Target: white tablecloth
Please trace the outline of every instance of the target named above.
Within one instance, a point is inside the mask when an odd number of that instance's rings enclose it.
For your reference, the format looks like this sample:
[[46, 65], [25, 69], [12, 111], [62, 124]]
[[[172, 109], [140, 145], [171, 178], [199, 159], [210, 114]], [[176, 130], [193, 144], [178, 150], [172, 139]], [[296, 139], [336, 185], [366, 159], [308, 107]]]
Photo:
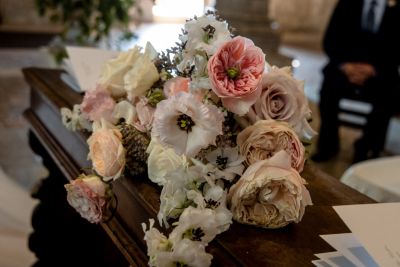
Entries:
[[370, 160], [355, 164], [346, 171], [341, 178], [341, 181], [349, 186], [366, 195], [379, 202], [400, 202], [400, 156], [393, 157], [389, 157]]

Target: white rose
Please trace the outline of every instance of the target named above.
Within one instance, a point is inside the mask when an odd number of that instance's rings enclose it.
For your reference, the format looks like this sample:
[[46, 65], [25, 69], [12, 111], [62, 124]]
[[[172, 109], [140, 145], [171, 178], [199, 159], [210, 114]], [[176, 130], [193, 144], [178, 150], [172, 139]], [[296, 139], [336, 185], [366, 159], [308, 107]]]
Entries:
[[110, 92], [113, 97], [117, 98], [122, 96], [125, 94], [124, 85], [124, 77], [127, 72], [131, 69], [133, 64], [137, 61], [141, 54], [139, 45], [134, 47], [126, 52], [121, 52], [117, 58], [108, 61], [104, 66], [100, 76], [99, 84], [104, 86]]
[[146, 152], [149, 153], [148, 162], [148, 175], [151, 181], [161, 186], [165, 185], [166, 181], [166, 175], [178, 169], [178, 168], [187, 166], [188, 164], [187, 160], [185, 156], [180, 156], [175, 153], [174, 149], [165, 147], [153, 139], [150, 144]]
[[123, 79], [124, 81], [124, 87], [128, 95], [128, 99], [133, 100], [134, 97], [140, 96], [144, 96], [146, 92], [160, 77], [157, 69], [153, 62], [154, 58], [154, 48], [148, 43], [146, 47], [145, 53], [140, 55], [135, 62], [133, 66], [125, 75]]

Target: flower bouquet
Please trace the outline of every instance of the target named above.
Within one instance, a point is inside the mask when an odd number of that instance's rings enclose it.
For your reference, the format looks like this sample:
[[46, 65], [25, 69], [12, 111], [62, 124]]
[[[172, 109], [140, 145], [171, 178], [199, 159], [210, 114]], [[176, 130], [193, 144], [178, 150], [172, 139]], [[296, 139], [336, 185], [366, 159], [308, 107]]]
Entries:
[[304, 94], [303, 83], [294, 78], [289, 67], [279, 68], [268, 64], [264, 52], [250, 40], [241, 36], [234, 36], [228, 24], [214, 13], [208, 12], [203, 16], [187, 21], [176, 46], [160, 54], [148, 43], [144, 51], [137, 46], [106, 63], [96, 88], [86, 92], [82, 103], [72, 110], [62, 109], [64, 123], [70, 130], [85, 129], [93, 132], [88, 140], [89, 158], [93, 164], [94, 175], [80, 177], [67, 186], [69, 203], [85, 218], [94, 223], [101, 222], [106, 203], [110, 198], [110, 184], [124, 174], [131, 179], [147, 172], [149, 179], [163, 188], [160, 197], [160, 207], [157, 217], [160, 226], [168, 229], [169, 235], [164, 234], [154, 227], [155, 220], [151, 218], [148, 226], [143, 222], [144, 238], [148, 246], [149, 266], [209, 266], [213, 256], [207, 252], [207, 245], [219, 234], [229, 229], [232, 220], [265, 228], [278, 228], [301, 220], [306, 206], [312, 204], [305, 180], [299, 174], [303, 169], [305, 158], [304, 142], [309, 142], [315, 133], [308, 123], [311, 114]]

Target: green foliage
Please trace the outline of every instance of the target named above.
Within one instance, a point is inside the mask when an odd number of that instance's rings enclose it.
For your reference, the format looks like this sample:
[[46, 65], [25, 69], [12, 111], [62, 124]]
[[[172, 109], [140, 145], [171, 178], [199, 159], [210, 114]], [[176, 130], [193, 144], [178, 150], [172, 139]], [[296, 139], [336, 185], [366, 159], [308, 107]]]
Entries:
[[[133, 34], [129, 32], [128, 25], [130, 18], [128, 12], [130, 7], [134, 5], [135, 0], [35, 0], [38, 12], [42, 16], [47, 16], [53, 23], [61, 23], [64, 27], [61, 36], [64, 40], [72, 41], [76, 44], [81, 45], [92, 45], [109, 36], [110, 31], [112, 26], [119, 26], [123, 29], [122, 39], [132, 38]], [[71, 35], [71, 31], [76, 31]]]

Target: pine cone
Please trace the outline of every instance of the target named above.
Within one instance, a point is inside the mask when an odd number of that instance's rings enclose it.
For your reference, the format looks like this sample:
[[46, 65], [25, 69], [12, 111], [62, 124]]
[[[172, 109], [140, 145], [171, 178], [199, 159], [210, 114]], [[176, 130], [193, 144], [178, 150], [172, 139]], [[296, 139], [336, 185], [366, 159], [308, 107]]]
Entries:
[[145, 173], [147, 169], [147, 161], [148, 155], [146, 151], [150, 141], [149, 137], [146, 134], [139, 131], [133, 126], [125, 123], [118, 124], [118, 126], [122, 135], [122, 144], [126, 151], [126, 168], [132, 176], [136, 176]]

